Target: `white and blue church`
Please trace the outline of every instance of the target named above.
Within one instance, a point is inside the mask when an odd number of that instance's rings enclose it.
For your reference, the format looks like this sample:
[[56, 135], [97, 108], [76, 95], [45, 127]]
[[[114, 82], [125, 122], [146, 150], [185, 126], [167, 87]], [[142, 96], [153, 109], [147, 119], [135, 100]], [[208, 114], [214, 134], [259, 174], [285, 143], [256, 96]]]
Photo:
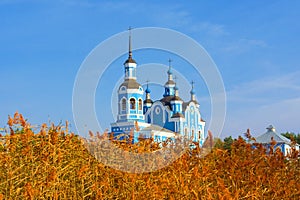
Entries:
[[136, 61], [132, 58], [131, 41], [131, 34], [129, 37], [129, 53], [128, 58], [124, 63], [124, 71], [125, 75], [123, 83], [119, 86], [118, 93], [118, 113], [116, 122], [111, 123], [111, 134], [113, 134], [115, 138], [120, 138], [129, 137], [129, 134], [133, 134], [133, 142], [137, 142], [139, 137], [152, 138], [156, 141], [160, 142], [169, 139], [174, 139], [182, 136], [188, 138], [202, 146], [207, 136], [205, 132], [205, 121], [202, 119], [200, 111], [200, 106], [196, 99], [193, 81], [192, 84], [192, 88], [190, 92], [190, 101], [185, 102], [180, 98], [177, 85], [173, 78], [171, 63], [169, 64], [169, 68], [167, 72], [167, 80], [164, 86], [164, 90], [163, 97], [158, 100], [152, 100], [150, 94], [151, 92], [148, 85], [145, 90], [137, 81], [136, 73], [137, 67]]

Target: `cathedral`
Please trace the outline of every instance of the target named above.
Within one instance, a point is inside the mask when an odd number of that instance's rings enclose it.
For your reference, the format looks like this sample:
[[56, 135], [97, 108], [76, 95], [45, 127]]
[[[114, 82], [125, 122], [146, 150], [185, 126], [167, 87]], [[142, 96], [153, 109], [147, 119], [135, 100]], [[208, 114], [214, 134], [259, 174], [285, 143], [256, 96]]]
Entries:
[[131, 41], [131, 34], [129, 37], [129, 53], [128, 58], [124, 63], [124, 71], [125, 75], [123, 83], [119, 86], [118, 93], [118, 110], [117, 121], [111, 124], [111, 131], [115, 138], [120, 138], [129, 137], [130, 131], [133, 136], [133, 142], [137, 142], [139, 137], [152, 138], [156, 141], [160, 142], [169, 139], [173, 139], [182, 136], [187, 137], [202, 146], [207, 135], [205, 132], [205, 122], [201, 117], [200, 110], [200, 106], [196, 99], [193, 82], [192, 83], [192, 88], [190, 92], [190, 100], [186, 103], [180, 98], [178, 88], [173, 78], [171, 63], [167, 72], [167, 73], [163, 96], [160, 100], [152, 100], [150, 94], [151, 92], [148, 85], [145, 89], [137, 82], [136, 72], [137, 68], [137, 62], [132, 58]]

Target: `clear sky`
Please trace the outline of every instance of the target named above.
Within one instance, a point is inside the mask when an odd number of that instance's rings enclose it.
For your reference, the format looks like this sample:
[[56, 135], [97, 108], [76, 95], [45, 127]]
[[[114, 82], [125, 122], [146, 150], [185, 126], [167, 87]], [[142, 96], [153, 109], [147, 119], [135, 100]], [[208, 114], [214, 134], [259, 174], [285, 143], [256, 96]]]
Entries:
[[[299, 117], [300, 105], [300, 22], [300, 2], [295, 0], [287, 1], [173, 1], [149, 1], [143, 0], [129, 1], [63, 0], [0, 0], [0, 72], [1, 76], [0, 93], [0, 127], [6, 126], [7, 116], [19, 111], [33, 124], [40, 124], [50, 120], [56, 124], [62, 121], [69, 120], [74, 127], [72, 112], [72, 94], [74, 81], [79, 67], [89, 52], [101, 42], [113, 35], [126, 30], [129, 26], [136, 27], [161, 27], [173, 29], [181, 32], [191, 37], [204, 47], [213, 59], [222, 75], [227, 95], [227, 111], [226, 120], [222, 137], [230, 135], [235, 137], [245, 132], [248, 127], [255, 136], [265, 132], [266, 127], [271, 124], [275, 126], [278, 132], [292, 131], [300, 133]], [[209, 118], [210, 113], [209, 96], [206, 87], [202, 81], [196, 81], [196, 91], [204, 120]], [[153, 60], [166, 65], [170, 55], [145, 52], [134, 53], [135, 58], [139, 64], [149, 63]], [[111, 70], [121, 78], [123, 71], [122, 65], [126, 55], [115, 62]], [[100, 102], [96, 106], [99, 112], [98, 116], [102, 115]], [[103, 119], [103, 123], [108, 127], [111, 119]], [[176, 57], [173, 68], [180, 71], [180, 66], [176, 66]], [[108, 78], [107, 85], [114, 84]], [[159, 59], [155, 58], [157, 54]]]

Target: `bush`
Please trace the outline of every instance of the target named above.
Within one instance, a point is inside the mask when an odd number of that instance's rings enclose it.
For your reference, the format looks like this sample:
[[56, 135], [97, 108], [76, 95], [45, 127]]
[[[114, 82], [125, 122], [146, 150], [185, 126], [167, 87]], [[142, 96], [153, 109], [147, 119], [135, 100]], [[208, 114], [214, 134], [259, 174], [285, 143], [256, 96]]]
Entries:
[[[199, 158], [200, 150], [194, 150], [187, 152], [170, 165], [160, 170], [151, 173], [133, 174], [122, 172], [106, 166], [96, 160], [86, 149], [83, 139], [76, 135], [68, 132], [67, 123], [65, 127], [43, 124], [40, 131], [34, 134], [29, 125], [21, 115], [17, 113], [14, 117], [9, 119], [10, 134], [2, 136], [0, 152], [0, 199], [240, 199], [244, 198], [259, 199], [299, 199], [300, 195], [300, 165], [299, 160], [295, 159], [286, 160], [278, 150], [271, 155], [266, 155], [262, 146], [254, 149], [242, 139], [234, 141], [230, 150], [219, 149], [215, 148], [204, 158]], [[137, 150], [141, 148], [148, 151], [159, 146], [144, 140], [143, 143], [129, 144], [125, 148]], [[120, 146], [124, 146], [123, 142], [113, 141]]]

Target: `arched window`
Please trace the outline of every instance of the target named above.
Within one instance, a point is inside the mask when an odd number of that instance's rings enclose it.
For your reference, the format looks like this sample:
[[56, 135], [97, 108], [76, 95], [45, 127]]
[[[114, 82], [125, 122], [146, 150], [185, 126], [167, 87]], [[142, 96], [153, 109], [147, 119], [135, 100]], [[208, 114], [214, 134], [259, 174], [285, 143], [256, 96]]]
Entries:
[[187, 128], [185, 128], [185, 135], [187, 138], [188, 135]]
[[142, 110], [142, 100], [140, 99], [139, 98], [138, 105], [139, 110]]
[[122, 111], [125, 111], [126, 109], [126, 99], [124, 97], [122, 100], [122, 103], [121, 107]]
[[132, 98], [130, 100], [130, 109], [136, 109], [135, 100], [136, 99]]

